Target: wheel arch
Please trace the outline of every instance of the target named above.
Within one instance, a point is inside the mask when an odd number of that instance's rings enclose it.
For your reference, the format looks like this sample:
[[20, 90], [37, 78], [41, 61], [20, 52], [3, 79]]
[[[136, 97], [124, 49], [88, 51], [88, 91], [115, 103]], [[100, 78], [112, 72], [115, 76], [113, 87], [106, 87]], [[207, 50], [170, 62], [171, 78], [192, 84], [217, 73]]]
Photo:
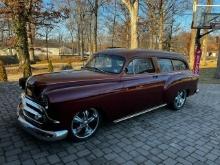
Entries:
[[171, 81], [165, 85], [164, 92], [165, 90], [164, 95], [165, 96], [163, 96], [166, 103], [168, 103], [172, 102], [172, 101], [174, 98], [176, 94], [179, 90], [186, 90], [187, 94], [187, 97], [190, 96], [191, 90], [190, 85], [190, 81], [187, 80], [189, 79], [178, 79], [180, 80]]

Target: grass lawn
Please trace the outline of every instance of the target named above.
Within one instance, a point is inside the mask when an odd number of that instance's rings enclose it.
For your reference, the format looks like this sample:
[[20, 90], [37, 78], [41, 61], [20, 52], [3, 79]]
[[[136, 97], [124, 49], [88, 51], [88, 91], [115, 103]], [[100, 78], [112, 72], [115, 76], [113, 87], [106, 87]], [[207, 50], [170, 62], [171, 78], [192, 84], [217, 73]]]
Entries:
[[[207, 61], [206, 65], [201, 65], [200, 74], [200, 78], [199, 82], [201, 83], [214, 84], [220, 84], [220, 79], [217, 79], [214, 77], [216, 69], [217, 64], [216, 60], [207, 60]], [[79, 60], [81, 59], [76, 57], [73, 59], [69, 59], [53, 60], [53, 63], [55, 71], [60, 71], [62, 66], [65, 64], [68, 64], [66, 63], [71, 62], [74, 70], [79, 70], [83, 64], [83, 62]], [[8, 80], [11, 81], [18, 81], [19, 78], [22, 77], [22, 72], [19, 72], [18, 69], [18, 64], [16, 65], [8, 65], [6, 68], [8, 76]], [[32, 66], [33, 70], [33, 75], [44, 73], [47, 73], [48, 71], [47, 67], [48, 67], [47, 61], [41, 61], [40, 63], [34, 64]]]
[[199, 81], [200, 83], [215, 84], [220, 84], [220, 79], [217, 79], [213, 76], [215, 76], [216, 68], [204, 68], [200, 69], [200, 76]]

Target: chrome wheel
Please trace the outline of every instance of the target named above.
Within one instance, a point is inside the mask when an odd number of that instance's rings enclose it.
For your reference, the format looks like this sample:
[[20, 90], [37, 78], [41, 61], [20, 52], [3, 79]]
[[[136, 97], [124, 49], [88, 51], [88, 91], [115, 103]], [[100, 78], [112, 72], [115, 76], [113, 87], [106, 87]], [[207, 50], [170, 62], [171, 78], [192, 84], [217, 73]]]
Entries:
[[175, 98], [174, 103], [175, 107], [179, 109], [183, 106], [186, 100], [186, 91], [184, 90], [180, 91], [179, 90]]
[[99, 114], [97, 110], [93, 108], [91, 108], [78, 113], [73, 117], [71, 125], [72, 132], [73, 136], [80, 139], [84, 139], [92, 135], [96, 130], [99, 124], [100, 118]]

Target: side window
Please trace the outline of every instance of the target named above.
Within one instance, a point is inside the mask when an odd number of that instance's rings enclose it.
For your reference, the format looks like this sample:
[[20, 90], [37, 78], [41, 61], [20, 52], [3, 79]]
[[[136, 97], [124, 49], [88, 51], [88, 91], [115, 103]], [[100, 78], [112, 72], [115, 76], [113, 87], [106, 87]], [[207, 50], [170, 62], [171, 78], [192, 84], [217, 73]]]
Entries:
[[180, 71], [181, 70], [186, 70], [187, 68], [186, 64], [183, 62], [179, 60], [172, 60], [174, 68], [174, 70]]
[[128, 68], [127, 74], [138, 74], [147, 73], [151, 73], [155, 72], [155, 70], [152, 62], [151, 59], [133, 59], [128, 65], [127, 70]]
[[160, 66], [160, 70], [162, 73], [167, 72], [172, 72], [173, 71], [173, 67], [172, 63], [170, 59], [158, 59], [158, 63]]

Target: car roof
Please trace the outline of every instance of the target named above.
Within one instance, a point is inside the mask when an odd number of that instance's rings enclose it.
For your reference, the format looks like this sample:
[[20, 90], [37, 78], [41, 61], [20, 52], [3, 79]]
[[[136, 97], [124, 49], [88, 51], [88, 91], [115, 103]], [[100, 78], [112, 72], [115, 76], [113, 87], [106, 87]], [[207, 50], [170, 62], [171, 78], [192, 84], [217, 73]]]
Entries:
[[129, 59], [135, 57], [153, 57], [166, 58], [177, 59], [187, 61], [185, 56], [181, 54], [173, 52], [163, 51], [156, 50], [138, 49], [133, 49], [119, 48], [115, 48], [113, 49], [107, 49], [103, 51], [98, 52], [97, 54], [104, 53], [102, 54], [115, 55], [119, 55], [125, 57], [127, 59]]

